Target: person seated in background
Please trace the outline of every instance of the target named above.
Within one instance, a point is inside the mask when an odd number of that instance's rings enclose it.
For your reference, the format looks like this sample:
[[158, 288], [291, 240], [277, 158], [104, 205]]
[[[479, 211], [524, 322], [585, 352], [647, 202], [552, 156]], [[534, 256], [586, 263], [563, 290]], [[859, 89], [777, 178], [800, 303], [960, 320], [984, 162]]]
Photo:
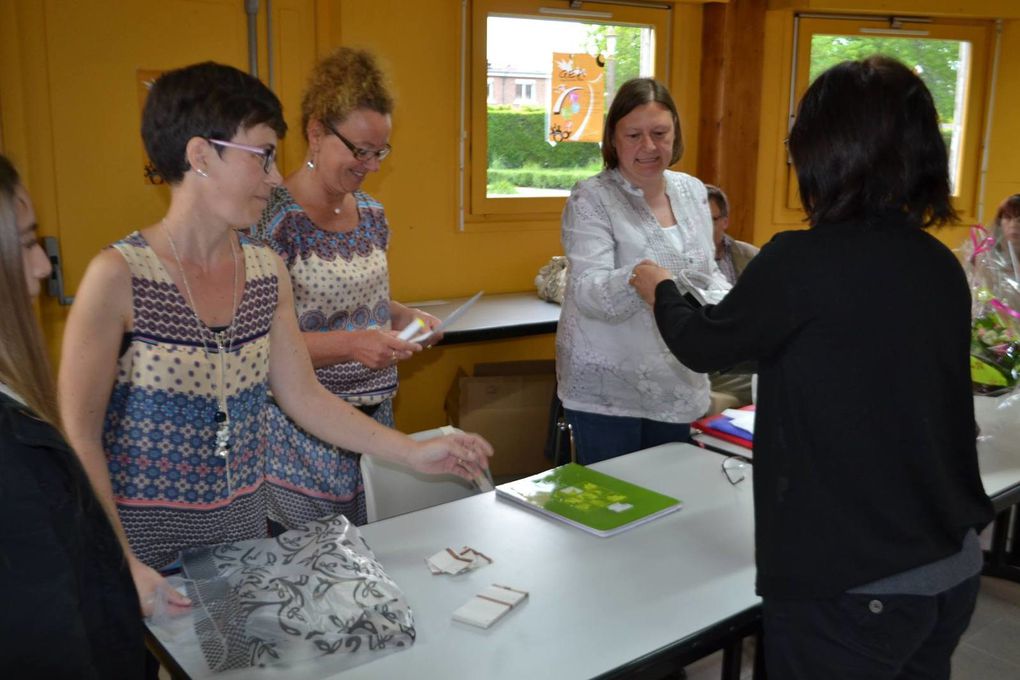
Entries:
[[[716, 264], [731, 285], [735, 283], [749, 262], [760, 250], [752, 244], [733, 239], [727, 233], [729, 225], [730, 205], [727, 195], [717, 186], [705, 184], [712, 217]], [[712, 396], [710, 412], [716, 413], [728, 408], [746, 405], [752, 403], [752, 373], [738, 368], [733, 370], [713, 372], [709, 374]]]
[[102, 678], [133, 680], [144, 673], [143, 637], [137, 596], [124, 555], [109, 520], [96, 497], [81, 464], [64, 439], [51, 375], [33, 304], [40, 291], [40, 280], [49, 276], [52, 265], [38, 242], [33, 206], [11, 162], [0, 155], [0, 314], [4, 321], [0, 337], [0, 581], [8, 587], [0, 613], [0, 676], [7, 678], [40, 678], [55, 679]]
[[645, 258], [655, 259], [675, 275], [688, 272], [723, 289], [730, 288], [715, 262], [711, 217], [704, 184], [695, 177], [668, 169], [682, 157], [683, 147], [679, 118], [673, 99], [664, 85], [650, 78], [635, 78], [624, 83], [614, 97], [605, 122], [602, 149], [604, 171], [575, 185], [562, 212], [562, 243], [570, 268], [556, 340], [557, 389], [573, 434], [578, 462], [587, 464], [661, 444], [689, 440], [689, 423], [705, 415], [710, 403], [708, 377], [681, 364], [655, 334], [652, 312], [627, 283], [634, 264]]
[[754, 483], [756, 586], [761, 596], [766, 666], [769, 677], [790, 680], [949, 678], [951, 657], [974, 612], [983, 560], [978, 533], [995, 515], [979, 474], [970, 362], [971, 293], [957, 256], [925, 229], [958, 220], [952, 204], [946, 148], [932, 96], [915, 71], [893, 59], [877, 56], [835, 65], [817, 77], [802, 98], [788, 143], [810, 229], [781, 232], [756, 255], [730, 293], [717, 304], [696, 308], [681, 295], [670, 272], [652, 264], [637, 265], [633, 284], [654, 310], [658, 330], [671, 351], [690, 366], [707, 371], [744, 359], [759, 361], [759, 382], [754, 447]]
[[1020, 250], [1020, 194], [1013, 194], [1005, 199], [999, 206], [994, 220], [993, 235], [997, 244], [1005, 244], [1012, 243], [1015, 250]]
[[1015, 194], [1005, 198], [998, 208], [995, 216], [992, 235], [995, 241], [996, 261], [997, 268], [1014, 282], [1015, 287], [1020, 287], [1020, 194]]
[[747, 264], [760, 250], [752, 244], [733, 239], [726, 233], [729, 226], [730, 205], [727, 195], [717, 186], [705, 184], [711, 213], [713, 228], [713, 238], [715, 246], [715, 262], [731, 285], [735, 284]]
[[[298, 323], [318, 378], [323, 387], [387, 427], [394, 427], [393, 400], [397, 390], [397, 363], [422, 350], [422, 345], [398, 338], [398, 332], [420, 318], [428, 329], [440, 324], [436, 317], [391, 299], [387, 258], [390, 232], [383, 206], [360, 188], [369, 173], [377, 172], [390, 152], [392, 98], [383, 74], [370, 52], [341, 47], [316, 64], [302, 101], [303, 133], [308, 143], [305, 163], [270, 192], [269, 202], [252, 234], [268, 243], [283, 259], [291, 277]], [[366, 502], [359, 455], [321, 440], [299, 428], [271, 399], [267, 407], [266, 473], [270, 518], [288, 528], [304, 521], [339, 512], [358, 525], [366, 523]]]
[[487, 468], [491, 447], [479, 436], [459, 433], [421, 442], [381, 425], [323, 388], [316, 377], [297, 323], [289, 274], [281, 259], [270, 248], [238, 233], [256, 222], [281, 178], [275, 164], [276, 146], [286, 129], [279, 100], [262, 82], [234, 67], [208, 62], [167, 72], [154, 81], [142, 115], [142, 136], [149, 158], [170, 189], [170, 203], [164, 218], [105, 249], [92, 260], [80, 285], [66, 325], [59, 381], [62, 414], [68, 435], [122, 539], [144, 612], [151, 613], [157, 597], [166, 597], [171, 604], [188, 603], [157, 572], [172, 565], [183, 548], [265, 537], [268, 531], [265, 479], [266, 401], [269, 388], [280, 408], [307, 432], [338, 447], [384, 458], [424, 473], [447, 473], [473, 480]]

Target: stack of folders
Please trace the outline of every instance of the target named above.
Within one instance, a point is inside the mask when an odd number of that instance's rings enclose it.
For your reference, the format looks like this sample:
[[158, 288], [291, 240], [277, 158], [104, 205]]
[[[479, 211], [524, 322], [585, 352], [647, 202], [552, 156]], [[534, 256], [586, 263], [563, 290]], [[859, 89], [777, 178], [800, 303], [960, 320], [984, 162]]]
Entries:
[[697, 442], [709, 447], [740, 455], [748, 456], [753, 447], [755, 406], [751, 405], [738, 409], [727, 409], [722, 414], [706, 417], [691, 423], [692, 431], [692, 438]]

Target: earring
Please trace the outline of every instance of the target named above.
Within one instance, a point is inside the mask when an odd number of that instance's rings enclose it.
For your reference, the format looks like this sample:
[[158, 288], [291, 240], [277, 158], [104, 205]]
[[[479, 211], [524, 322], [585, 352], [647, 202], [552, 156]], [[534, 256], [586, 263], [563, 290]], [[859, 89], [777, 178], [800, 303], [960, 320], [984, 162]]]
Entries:
[[204, 170], [200, 168], [196, 168], [196, 173], [205, 178], [209, 177], [208, 173]]
[[310, 170], [314, 170], [316, 166], [313, 160], [309, 158], [306, 162], [306, 167]]

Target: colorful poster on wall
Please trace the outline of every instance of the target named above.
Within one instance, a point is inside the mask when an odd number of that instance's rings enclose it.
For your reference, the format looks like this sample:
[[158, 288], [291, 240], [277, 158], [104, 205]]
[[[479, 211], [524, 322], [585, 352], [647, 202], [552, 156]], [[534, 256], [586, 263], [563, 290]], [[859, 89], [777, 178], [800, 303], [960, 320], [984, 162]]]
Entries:
[[600, 142], [602, 137], [605, 100], [605, 68], [593, 55], [554, 52], [551, 85], [548, 133], [547, 140], [552, 143], [567, 142]]

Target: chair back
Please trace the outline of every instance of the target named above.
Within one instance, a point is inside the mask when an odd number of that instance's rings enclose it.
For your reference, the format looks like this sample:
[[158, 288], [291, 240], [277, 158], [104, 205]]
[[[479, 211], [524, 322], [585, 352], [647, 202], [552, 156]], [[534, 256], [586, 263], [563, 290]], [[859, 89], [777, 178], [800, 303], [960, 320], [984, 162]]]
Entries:
[[[455, 475], [427, 475], [373, 456], [361, 455], [361, 469], [364, 482], [367, 517], [369, 523], [474, 495], [477, 491], [473, 484]], [[420, 441], [447, 434], [448, 429], [437, 428], [408, 435]]]

